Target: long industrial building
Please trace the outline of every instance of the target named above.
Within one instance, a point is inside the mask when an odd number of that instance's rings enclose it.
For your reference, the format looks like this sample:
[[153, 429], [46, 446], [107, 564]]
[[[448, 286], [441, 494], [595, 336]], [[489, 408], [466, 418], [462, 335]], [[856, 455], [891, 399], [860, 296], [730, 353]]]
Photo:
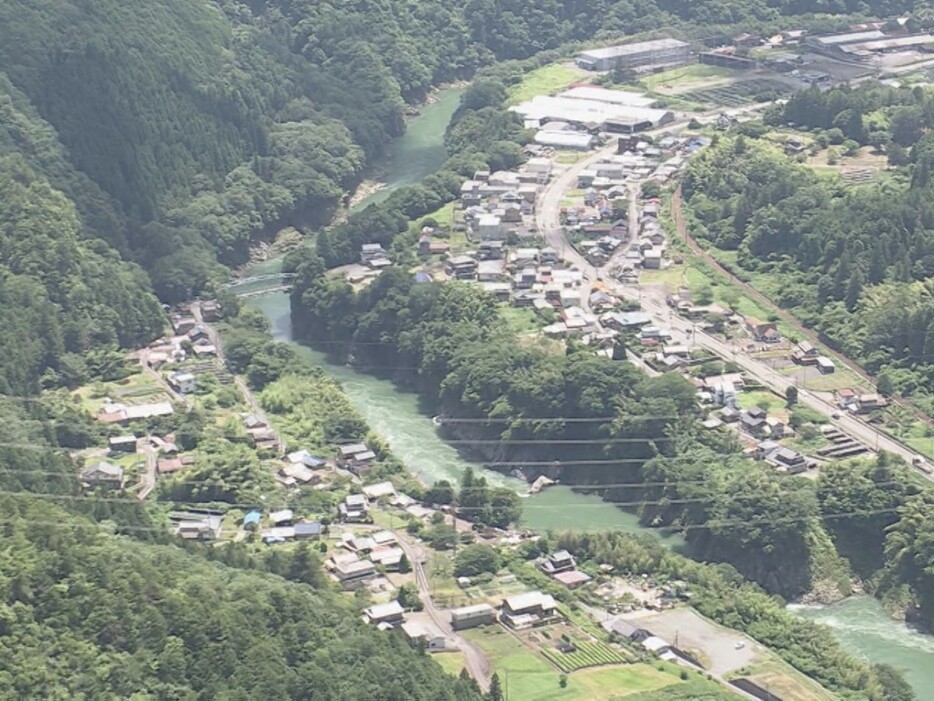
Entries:
[[934, 44], [934, 37], [930, 34], [898, 35], [887, 35], [879, 29], [824, 36], [809, 37], [805, 40], [809, 47], [818, 52], [844, 60], [866, 61], [879, 54], [918, 50], [931, 51]]
[[690, 44], [669, 37], [657, 40], [606, 47], [581, 52], [576, 61], [579, 66], [585, 69], [598, 71], [609, 70], [617, 66], [632, 67], [651, 65], [667, 65], [687, 62], [690, 58]]
[[570, 88], [559, 95], [563, 97], [587, 100], [594, 100], [614, 104], [645, 108], [653, 108], [658, 106], [658, 100], [641, 93], [619, 90], [613, 90], [599, 87], [585, 86]]
[[538, 127], [551, 122], [563, 122], [578, 128], [593, 132], [598, 131], [633, 133], [657, 127], [674, 121], [674, 113], [668, 110], [648, 108], [588, 99], [578, 99], [562, 96], [539, 96], [510, 109], [523, 115], [527, 127]]

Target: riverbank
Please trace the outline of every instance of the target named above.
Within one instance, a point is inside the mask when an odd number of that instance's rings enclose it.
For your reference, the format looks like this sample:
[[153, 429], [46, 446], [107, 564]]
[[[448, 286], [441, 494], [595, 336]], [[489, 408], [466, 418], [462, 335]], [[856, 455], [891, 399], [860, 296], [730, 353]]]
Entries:
[[802, 617], [829, 627], [846, 650], [852, 654], [875, 663], [888, 664], [901, 671], [920, 699], [930, 698], [934, 683], [934, 636], [926, 635], [915, 630], [890, 616], [878, 600], [870, 596], [854, 596], [829, 606], [791, 605], [788, 610]]

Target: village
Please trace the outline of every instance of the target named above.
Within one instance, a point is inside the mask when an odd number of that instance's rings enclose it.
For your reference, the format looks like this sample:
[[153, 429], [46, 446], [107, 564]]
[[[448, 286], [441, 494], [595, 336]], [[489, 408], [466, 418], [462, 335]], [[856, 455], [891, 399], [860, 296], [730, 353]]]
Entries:
[[[134, 368], [128, 380], [76, 391], [82, 406], [109, 430], [106, 444], [83, 452], [79, 480], [90, 493], [122, 493], [154, 504], [165, 494], [167, 527], [178, 537], [217, 546], [229, 541], [284, 548], [306, 545], [318, 551], [331, 581], [350, 595], [365, 597], [364, 619], [379, 629], [399, 629], [411, 646], [436, 654], [454, 671], [464, 665], [475, 678], [485, 678], [502, 635], [535, 653], [536, 664], [565, 673], [596, 667], [665, 661], [668, 676], [684, 669], [709, 675], [755, 698], [767, 684], [742, 670], [771, 655], [754, 641], [700, 619], [689, 607], [690, 592], [678, 581], [657, 581], [598, 562], [578, 563], [567, 550], [548, 551], [477, 578], [452, 574], [457, 549], [483, 543], [509, 554], [513, 563], [541, 536], [524, 530], [474, 529], [451, 506], [413, 498], [382, 472], [379, 448], [360, 441], [320, 450], [285, 440], [241, 377], [229, 370], [218, 325], [224, 319], [221, 304], [210, 299], [173, 308], [170, 333], [127, 358]], [[745, 103], [702, 113], [668, 108], [660, 97], [587, 84], [526, 101], [515, 107], [535, 134], [524, 163], [513, 171], [478, 171], [462, 185], [459, 201], [416, 223], [406, 249], [363, 244], [358, 264], [336, 271], [359, 288], [393, 265], [405, 265], [417, 282], [449, 281], [477, 285], [503, 306], [520, 335], [552, 344], [573, 340], [608, 358], [634, 364], [650, 375], [679, 372], [693, 383], [705, 430], [728, 433], [742, 444], [747, 455], [783, 474], [816, 477], [823, 465], [886, 448], [877, 428], [888, 402], [823, 348], [799, 337], [758, 306], [705, 279], [689, 261], [671, 215], [670, 188], [692, 155], [710, 143], [711, 132], [747, 118], [756, 106]], [[791, 32], [772, 38], [737, 37], [737, 47], [700, 53], [699, 63], [748, 72], [785, 62], [792, 66], [776, 84], [788, 87], [788, 80], [830, 84], [818, 62], [799, 64], [786, 53], [793, 46], [833, 61], [870, 67], [906, 51], [926, 52], [934, 39], [909, 35], [892, 38], [877, 26], [835, 37], [811, 37]], [[172, 499], [205, 454], [187, 443], [176, 419], [194, 408], [208, 411], [213, 422], [267, 471], [272, 488], [256, 503], [222, 506]], [[614, 65], [675, 67], [693, 59], [687, 44], [672, 39], [641, 48], [633, 45], [581, 52], [576, 63], [587, 72], [610, 70]], [[796, 698], [821, 698], [804, 680], [785, 671]], [[427, 535], [447, 528], [454, 533], [438, 548]]]

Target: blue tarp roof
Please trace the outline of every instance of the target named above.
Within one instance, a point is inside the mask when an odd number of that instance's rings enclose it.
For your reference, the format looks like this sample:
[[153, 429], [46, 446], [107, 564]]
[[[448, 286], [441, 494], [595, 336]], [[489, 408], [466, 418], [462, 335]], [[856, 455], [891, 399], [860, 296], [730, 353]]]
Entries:
[[261, 518], [261, 513], [255, 510], [246, 514], [243, 519], [243, 524], [246, 525], [252, 524], [257, 526], [260, 522]]
[[415, 281], [419, 283], [423, 283], [432, 282], [432, 279], [430, 275], [424, 272], [417, 272], [415, 275]]

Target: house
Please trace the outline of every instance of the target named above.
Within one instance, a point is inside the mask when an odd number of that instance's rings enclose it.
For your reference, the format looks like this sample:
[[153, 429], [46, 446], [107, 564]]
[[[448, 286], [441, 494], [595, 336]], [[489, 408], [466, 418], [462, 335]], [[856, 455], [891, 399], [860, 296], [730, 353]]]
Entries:
[[651, 323], [651, 317], [647, 314], [643, 312], [616, 312], [606, 314], [602, 318], [604, 324], [610, 327], [624, 330], [629, 329], [634, 329]]
[[401, 628], [407, 640], [412, 647], [426, 650], [430, 652], [444, 650], [446, 643], [445, 635], [434, 623], [410, 621], [402, 624]]
[[494, 214], [488, 213], [480, 216], [477, 221], [477, 233], [482, 240], [498, 239], [502, 238], [503, 230], [501, 223], [501, 218]]
[[651, 632], [625, 619], [618, 618], [603, 623], [604, 628], [611, 632], [615, 632], [622, 637], [633, 642], [640, 642], [652, 636]]
[[181, 470], [186, 466], [182, 459], [178, 458], [170, 458], [168, 459], [162, 459], [157, 462], [157, 470], [159, 474], [171, 474]]
[[112, 437], [108, 441], [108, 446], [110, 454], [125, 453], [135, 453], [137, 448], [137, 439], [135, 435], [127, 435], [123, 436]]
[[831, 359], [825, 356], [818, 356], [816, 359], [816, 365], [820, 374], [831, 374], [835, 372], [835, 365]]
[[477, 267], [477, 279], [481, 282], [495, 282], [499, 281], [503, 278], [505, 271], [505, 262], [501, 259], [491, 259], [489, 260], [481, 260]]
[[576, 569], [576, 563], [572, 555], [566, 550], [559, 550], [548, 556], [541, 566], [542, 571], [552, 576], [558, 573]]
[[338, 507], [339, 516], [346, 522], [364, 522], [369, 520], [368, 507], [368, 502], [366, 496], [362, 494], [349, 494]]
[[208, 322], [214, 322], [219, 320], [222, 316], [222, 308], [218, 301], [214, 300], [210, 300], [201, 303], [201, 311], [203, 319]]
[[797, 154], [803, 152], [806, 147], [805, 143], [800, 138], [793, 136], [789, 136], [784, 142], [783, 147], [786, 154]]
[[363, 487], [363, 493], [371, 502], [383, 498], [393, 497], [396, 493], [394, 485], [388, 481], [384, 481], [375, 484]]
[[835, 396], [837, 404], [841, 409], [848, 409], [857, 403], [857, 394], [853, 389], [843, 388], [836, 391]]
[[319, 539], [324, 531], [324, 525], [317, 521], [312, 522], [305, 522], [296, 524], [293, 528], [294, 537], [298, 540]]
[[291, 463], [286, 465], [280, 469], [278, 474], [284, 479], [281, 480], [287, 487], [297, 483], [302, 484], [311, 484], [309, 483], [320, 481], [321, 477], [311, 469], [301, 462], [296, 463]]
[[886, 407], [888, 403], [886, 399], [877, 394], [862, 394], [857, 399], [855, 403], [855, 411], [862, 414], [869, 413], [880, 409]]
[[445, 263], [445, 272], [450, 276], [458, 280], [473, 280], [476, 276], [478, 266], [478, 262], [475, 258], [465, 255], [451, 256]]
[[344, 589], [355, 589], [369, 581], [375, 577], [377, 573], [374, 563], [368, 560], [358, 560], [355, 555], [353, 560], [336, 562], [331, 569], [332, 573]]
[[302, 449], [288, 454], [286, 458], [289, 463], [293, 465], [301, 465], [311, 469], [316, 469], [326, 466], [326, 461], [322, 458], [311, 455], [307, 450]]
[[546, 623], [558, 617], [557, 605], [552, 596], [543, 594], [538, 591], [533, 591], [508, 597], [503, 600], [501, 619], [508, 626], [518, 630]]
[[169, 376], [168, 381], [171, 387], [181, 394], [188, 394], [194, 392], [196, 387], [196, 378], [191, 372], [176, 372]]
[[374, 260], [387, 257], [387, 254], [380, 243], [370, 243], [361, 245], [360, 259], [361, 263], [367, 264]]
[[338, 452], [338, 459], [341, 466], [358, 474], [367, 470], [371, 467], [377, 456], [363, 443], [339, 445]]
[[343, 546], [350, 550], [359, 554], [367, 554], [378, 546], [372, 538], [364, 536], [349, 536], [349, 534], [345, 534], [342, 542]]
[[197, 321], [194, 317], [186, 316], [174, 320], [172, 325], [175, 334], [179, 336], [187, 334], [189, 331], [197, 325]]
[[776, 417], [765, 417], [765, 428], [769, 435], [774, 438], [783, 438], [786, 431], [785, 423]]
[[378, 546], [383, 546], [397, 543], [398, 541], [394, 533], [389, 530], [384, 530], [373, 533], [370, 537]]
[[273, 526], [291, 526], [294, 522], [294, 513], [290, 508], [269, 513], [269, 519]]
[[662, 253], [661, 249], [653, 247], [644, 251], [642, 264], [645, 269], [660, 269], [662, 261]]
[[210, 356], [214, 356], [218, 353], [215, 345], [205, 342], [198, 342], [192, 346], [192, 351], [196, 357], [202, 358]]
[[105, 461], [99, 461], [83, 469], [80, 474], [80, 480], [86, 487], [90, 488], [99, 487], [105, 489], [121, 489], [124, 484], [124, 471], [122, 467]]
[[591, 577], [585, 573], [579, 570], [572, 570], [570, 571], [560, 572], [554, 575], [553, 579], [564, 585], [569, 589], [576, 589], [591, 581]]
[[756, 458], [766, 461], [793, 474], [797, 474], [806, 470], [808, 465], [805, 457], [796, 451], [780, 445], [774, 441], [768, 440], [759, 444], [756, 449]]
[[176, 527], [175, 534], [186, 540], [196, 540], [207, 541], [219, 539], [221, 533], [222, 516], [207, 516], [198, 520], [186, 520], [180, 521]]
[[492, 241], [484, 241], [479, 244], [478, 251], [479, 257], [483, 260], [499, 260], [503, 258], [503, 241], [499, 240]]
[[741, 428], [749, 433], [754, 435], [764, 431], [766, 424], [766, 420], [764, 412], [757, 407], [753, 407], [752, 409], [740, 412], [739, 421]]
[[751, 316], [744, 318], [744, 322], [747, 329], [754, 339], [759, 342], [770, 343], [775, 343], [781, 341], [781, 336], [777, 329], [776, 324], [769, 322], [763, 322]]
[[451, 610], [451, 625], [454, 630], [462, 630], [495, 623], [497, 620], [497, 611], [491, 606], [487, 604], [477, 604]]
[[244, 529], [254, 531], [259, 527], [261, 520], [261, 513], [256, 510], [252, 510], [244, 516], [242, 524]]
[[260, 428], [268, 428], [268, 422], [262, 417], [252, 414], [247, 414], [243, 416], [243, 423], [247, 430], [252, 430]]
[[186, 335], [189, 342], [194, 343], [200, 341], [210, 341], [210, 334], [208, 328], [203, 324], [198, 323]]
[[370, 552], [370, 559], [375, 563], [382, 566], [386, 571], [398, 571], [403, 557], [404, 557], [404, 552], [401, 548], [392, 546], [378, 546]]
[[364, 614], [368, 622], [372, 624], [390, 627], [403, 623], [404, 619], [404, 610], [397, 600], [394, 600], [389, 602], [372, 606], [364, 610]]

